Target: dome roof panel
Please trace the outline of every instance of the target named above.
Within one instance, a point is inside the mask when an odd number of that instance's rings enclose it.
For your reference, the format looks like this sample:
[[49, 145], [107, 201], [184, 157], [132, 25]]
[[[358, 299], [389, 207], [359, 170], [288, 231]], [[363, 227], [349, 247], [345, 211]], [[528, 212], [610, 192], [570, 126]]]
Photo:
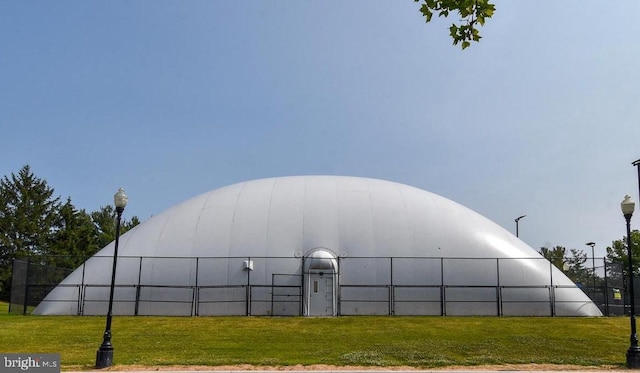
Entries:
[[301, 179], [291, 180], [291, 185], [283, 180], [276, 179], [275, 185], [270, 196], [270, 202], [268, 214], [267, 239], [266, 246], [269, 252], [278, 252], [278, 248], [289, 248], [282, 251], [287, 256], [291, 256], [303, 247], [303, 238], [304, 204], [300, 201], [304, 201], [305, 187], [305, 180]]
[[303, 227], [303, 250], [307, 251], [317, 247], [326, 247], [338, 252], [342, 251], [342, 245], [338, 238], [339, 234], [338, 209], [337, 184], [335, 178], [329, 177], [308, 177], [305, 183], [305, 189], [303, 200], [299, 202], [304, 206]]

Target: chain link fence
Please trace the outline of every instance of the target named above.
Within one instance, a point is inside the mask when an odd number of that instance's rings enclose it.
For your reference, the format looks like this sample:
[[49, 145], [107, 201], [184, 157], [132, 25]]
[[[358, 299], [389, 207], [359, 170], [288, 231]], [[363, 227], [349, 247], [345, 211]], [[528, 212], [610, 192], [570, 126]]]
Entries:
[[[520, 315], [524, 307], [533, 315], [555, 316], [556, 293], [564, 291], [562, 287], [544, 284], [508, 283], [509, 271], [520, 271], [515, 259], [443, 258], [403, 258], [385, 257], [355, 258], [339, 258], [338, 289], [339, 315], [463, 315], [470, 306], [475, 314], [494, 315]], [[234, 315], [295, 316], [303, 314], [303, 297], [304, 277], [301, 271], [303, 258], [186, 258], [118, 257], [118, 277], [114, 300], [114, 314], [145, 315], [184, 315], [189, 316]], [[627, 302], [621, 263], [613, 263], [597, 258], [592, 267], [578, 272], [565, 271], [606, 316], [624, 315]], [[13, 281], [9, 313], [29, 314], [71, 271], [20, 258], [13, 263]], [[77, 315], [98, 315], [106, 313], [109, 283], [87, 283], [83, 276], [80, 282], [65, 285], [68, 296], [64, 301], [76, 305]], [[170, 283], [144, 283], [150, 272], [160, 267], [172, 272], [167, 278], [180, 280]], [[238, 262], [252, 262], [252, 268], [233, 278], [228, 278], [228, 268]], [[552, 276], [551, 265], [544, 259], [533, 261]], [[109, 267], [112, 262], [112, 257], [95, 257]], [[472, 281], [480, 273], [487, 279], [485, 284]], [[532, 294], [544, 301], [532, 301]], [[84, 272], [84, 263], [78, 270]]]
[[48, 265], [28, 258], [14, 260], [12, 276], [12, 284], [10, 296], [9, 313], [16, 314], [27, 314], [41, 302], [50, 291], [54, 288], [65, 278], [72, 273], [71, 269], [62, 268]]

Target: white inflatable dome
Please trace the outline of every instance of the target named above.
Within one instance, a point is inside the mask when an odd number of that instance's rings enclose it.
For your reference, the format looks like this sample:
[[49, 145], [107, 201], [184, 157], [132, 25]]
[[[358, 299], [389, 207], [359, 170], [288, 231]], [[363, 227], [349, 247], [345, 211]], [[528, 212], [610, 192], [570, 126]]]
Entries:
[[[255, 180], [220, 188], [195, 197], [154, 216], [123, 235], [119, 241], [114, 308], [114, 314], [166, 315], [359, 315], [363, 314], [416, 315], [530, 315], [601, 316], [600, 311], [577, 286], [533, 249], [504, 229], [486, 218], [450, 200], [426, 191], [394, 182], [366, 178], [331, 176], [297, 176]], [[107, 307], [114, 246], [111, 242], [55, 288], [35, 310], [35, 314], [105, 314]]]

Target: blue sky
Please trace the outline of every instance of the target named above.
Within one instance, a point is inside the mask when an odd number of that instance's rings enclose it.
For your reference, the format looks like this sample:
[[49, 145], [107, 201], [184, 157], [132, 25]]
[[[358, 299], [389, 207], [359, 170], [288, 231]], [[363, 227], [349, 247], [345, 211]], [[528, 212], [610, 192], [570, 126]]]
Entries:
[[[125, 215], [138, 215], [143, 220], [191, 197], [228, 184], [265, 177], [307, 174], [353, 175], [385, 179], [412, 185], [451, 198], [515, 232], [514, 217], [528, 215], [520, 223], [520, 238], [534, 248], [559, 245], [585, 250], [587, 241], [596, 241], [596, 256], [604, 256], [605, 247], [626, 233], [619, 205], [626, 193], [638, 200], [637, 173], [630, 163], [640, 157], [640, 46], [638, 42], [640, 1], [619, 2], [603, 8], [601, 2], [578, 0], [560, 2], [496, 0], [496, 14], [481, 31], [483, 40], [464, 51], [452, 46], [447, 28], [457, 17], [425, 24], [414, 1], [171, 1], [0, 1], [0, 175], [9, 175], [27, 164], [65, 199], [69, 195], [76, 206], [91, 211], [110, 203], [117, 188], [124, 187], [130, 199]], [[640, 212], [631, 227], [640, 229]]]

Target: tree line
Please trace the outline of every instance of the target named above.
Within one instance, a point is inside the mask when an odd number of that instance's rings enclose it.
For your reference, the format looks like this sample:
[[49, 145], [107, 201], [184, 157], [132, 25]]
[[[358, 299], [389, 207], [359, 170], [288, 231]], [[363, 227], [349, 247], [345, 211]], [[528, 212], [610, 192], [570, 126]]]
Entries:
[[[597, 287], [602, 286], [604, 282], [604, 278], [596, 275], [593, 263], [588, 263], [589, 256], [583, 250], [577, 249], [572, 249], [568, 250], [562, 246], [556, 246], [551, 248], [545, 247], [540, 248], [539, 253], [552, 264], [564, 273], [575, 283], [589, 287]], [[610, 278], [626, 278], [629, 274], [628, 268], [629, 260], [627, 248], [627, 238], [624, 236], [620, 239], [612, 241], [612, 244], [606, 248], [606, 261], [612, 263], [620, 263], [620, 266], [615, 267], [611, 266], [606, 268], [607, 272], [605, 275]], [[634, 276], [640, 276], [640, 231], [634, 229], [631, 233], [632, 263]]]
[[[8, 300], [10, 293], [13, 262], [18, 258], [28, 258], [41, 264], [62, 268], [75, 269], [87, 259], [114, 240], [116, 212], [112, 205], [102, 206], [97, 210], [91, 212], [74, 207], [70, 197], [63, 200], [45, 180], [35, 176], [29, 165], [25, 165], [16, 173], [3, 177], [0, 181], [0, 300]], [[589, 258], [584, 251], [576, 249], [567, 250], [564, 246], [542, 247], [539, 253], [576, 283], [588, 286], [600, 286], [602, 281], [587, 262]], [[606, 260], [622, 264], [622, 273], [607, 273], [607, 276], [628, 276], [628, 262], [626, 237], [615, 241], [607, 248]], [[640, 231], [634, 230], [631, 235], [634, 276], [640, 275]], [[122, 234], [140, 223], [138, 217], [134, 216], [129, 220], [123, 219], [121, 227]]]
[[[0, 300], [8, 301], [10, 295], [13, 261], [18, 258], [28, 258], [41, 264], [64, 268], [74, 269], [99, 250], [107, 245], [115, 239], [115, 225], [116, 213], [113, 205], [101, 206], [98, 210], [90, 212], [84, 209], [79, 209], [74, 206], [70, 197], [63, 200], [45, 180], [34, 175], [29, 165], [25, 165], [16, 173], [3, 177], [0, 181]], [[134, 216], [130, 220], [123, 219], [121, 226], [121, 234], [140, 223], [138, 217]]]

